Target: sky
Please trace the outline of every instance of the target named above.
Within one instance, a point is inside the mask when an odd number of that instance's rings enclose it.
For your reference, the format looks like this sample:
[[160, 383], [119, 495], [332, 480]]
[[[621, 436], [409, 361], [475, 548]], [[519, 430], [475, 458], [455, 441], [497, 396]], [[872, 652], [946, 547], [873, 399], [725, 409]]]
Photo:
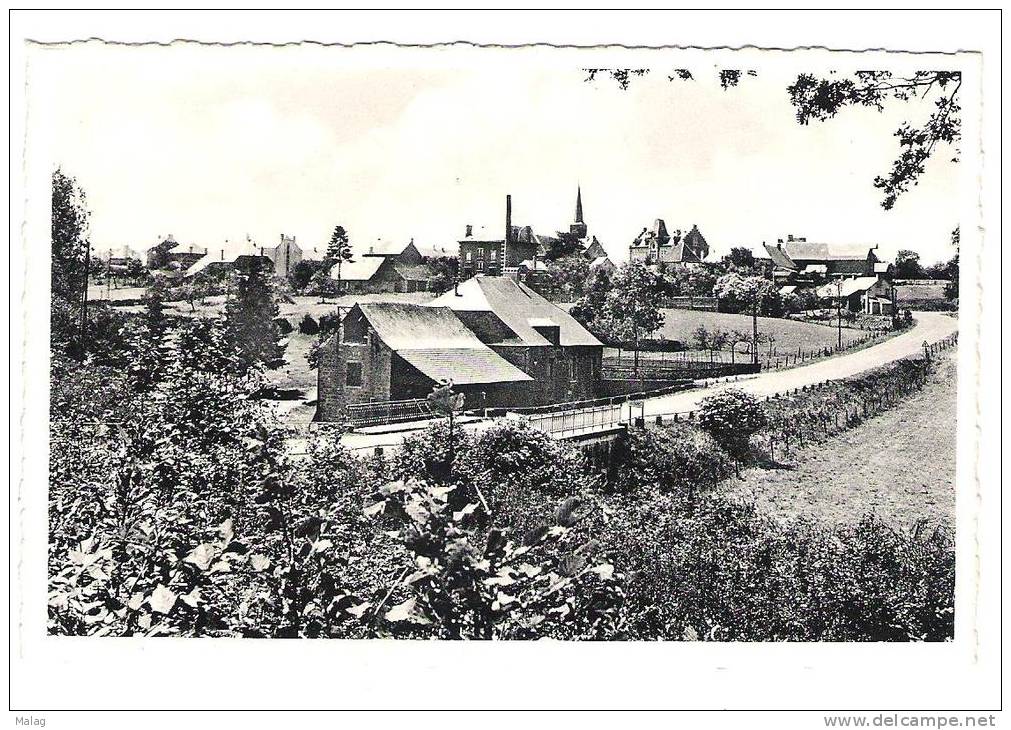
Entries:
[[[898, 103], [884, 110], [848, 109], [830, 122], [799, 126], [785, 89], [801, 70], [824, 74], [826, 66], [804, 67], [802, 55], [784, 64], [761, 65], [736, 88], [721, 89], [714, 65], [696, 53], [688, 65], [675, 49], [656, 53], [653, 71], [622, 90], [609, 78], [585, 82], [585, 58], [502, 49], [398, 49], [395, 53], [332, 47], [109, 46], [94, 44], [36, 48], [29, 62], [28, 155], [37, 163], [60, 168], [77, 179], [89, 198], [92, 245], [147, 248], [166, 235], [213, 249], [226, 240], [279, 241], [281, 234], [295, 235], [302, 248], [324, 247], [334, 226], [342, 224], [360, 249], [379, 239], [454, 250], [468, 223], [502, 234], [505, 194], [513, 195], [513, 222], [549, 234], [572, 222], [577, 185], [582, 188], [584, 219], [615, 261], [626, 260], [629, 242], [658, 217], [672, 230], [700, 227], [715, 258], [737, 245], [755, 249], [791, 234], [825, 242], [878, 244], [880, 258], [892, 259], [898, 249], [914, 249], [926, 264], [951, 257], [950, 233], [958, 223], [960, 173], [949, 149], [932, 159], [919, 184], [886, 212], [871, 181], [888, 170], [899, 148], [893, 134], [903, 120], [921, 122], [930, 114], [929, 102]], [[695, 81], [668, 81], [669, 70], [690, 65]]]

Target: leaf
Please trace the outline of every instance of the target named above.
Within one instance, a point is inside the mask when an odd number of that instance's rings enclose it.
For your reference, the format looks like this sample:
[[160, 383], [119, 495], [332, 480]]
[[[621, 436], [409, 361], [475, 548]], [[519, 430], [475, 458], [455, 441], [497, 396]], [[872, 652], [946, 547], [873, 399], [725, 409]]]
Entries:
[[324, 551], [330, 548], [333, 544], [331, 540], [327, 539], [321, 539], [313, 543], [312, 548], [312, 552], [319, 553]]
[[595, 573], [605, 580], [611, 579], [614, 572], [614, 566], [608, 563], [602, 563], [591, 568], [590, 571]]
[[225, 544], [230, 543], [234, 538], [233, 522], [231, 518], [227, 518], [219, 527], [219, 534], [221, 541]]
[[160, 583], [148, 599], [148, 603], [153, 611], [158, 613], [167, 614], [175, 604], [177, 598], [175, 593]]
[[365, 508], [363, 512], [365, 516], [375, 516], [384, 512], [386, 505], [386, 501], [379, 501]]
[[131, 611], [135, 611], [139, 609], [142, 605], [144, 601], [144, 597], [143, 594], [138, 592], [133, 594], [130, 598], [127, 605]]
[[392, 608], [385, 615], [386, 620], [393, 622], [409, 622], [419, 624], [428, 624], [432, 622], [417, 612], [417, 603], [416, 599], [412, 597]]
[[357, 618], [361, 618], [370, 607], [372, 604], [368, 602], [363, 602], [355, 606], [345, 609], [347, 613], [351, 614]]
[[270, 566], [270, 560], [268, 557], [261, 554], [252, 554], [250, 557], [250, 564], [255, 571], [260, 572], [267, 570]]
[[213, 546], [207, 543], [203, 543], [192, 550], [183, 562], [194, 564], [202, 570], [207, 570], [211, 563], [215, 557], [216, 552]]
[[453, 521], [459, 521], [471, 514], [476, 510], [479, 505], [476, 503], [469, 503], [462, 509], [453, 513]]
[[695, 629], [689, 625], [685, 627], [682, 637], [683, 641], [699, 641], [699, 636]]
[[196, 608], [201, 598], [199, 587], [195, 587], [189, 594], [183, 594], [178, 598], [191, 607]]

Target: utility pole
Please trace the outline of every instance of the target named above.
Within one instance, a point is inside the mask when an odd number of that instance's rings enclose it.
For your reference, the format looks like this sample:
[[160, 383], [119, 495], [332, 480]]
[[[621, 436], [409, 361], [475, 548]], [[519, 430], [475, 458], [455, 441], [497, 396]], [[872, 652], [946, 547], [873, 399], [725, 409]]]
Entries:
[[752, 358], [752, 363], [757, 366], [759, 362], [758, 351], [758, 324], [757, 319], [758, 299], [758, 295], [756, 291], [753, 303], [752, 311], [753, 327]]
[[82, 300], [82, 309], [80, 327], [80, 358], [83, 362], [86, 350], [85, 346], [87, 319], [88, 291], [90, 276], [90, 258], [91, 248], [90, 243], [86, 243], [86, 249], [84, 263], [84, 270]]
[[841, 351], [842, 347], [841, 306], [842, 302], [841, 293], [841, 280], [837, 280], [837, 350]]

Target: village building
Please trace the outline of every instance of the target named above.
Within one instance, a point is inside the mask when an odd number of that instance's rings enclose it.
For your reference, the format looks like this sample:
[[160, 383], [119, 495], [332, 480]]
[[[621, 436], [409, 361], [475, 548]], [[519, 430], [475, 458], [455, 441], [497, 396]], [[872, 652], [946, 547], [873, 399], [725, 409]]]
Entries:
[[840, 278], [825, 284], [815, 290], [817, 297], [835, 302], [841, 299], [841, 306], [853, 312], [861, 312], [874, 315], [895, 315], [895, 289], [893, 283], [888, 279], [879, 275], [849, 278]]
[[186, 269], [184, 273], [185, 278], [203, 277], [214, 278], [226, 275], [236, 270], [247, 270], [259, 265], [261, 270], [274, 273], [274, 262], [267, 253], [268, 248], [255, 243], [247, 237], [244, 241], [238, 242], [226, 241], [216, 249], [212, 249]]
[[529, 402], [532, 378], [485, 345], [449, 308], [397, 303], [361, 303], [354, 306], [343, 319], [341, 328], [320, 346], [317, 374], [318, 400], [316, 421], [340, 421], [345, 419], [348, 405], [424, 399], [438, 383], [452, 382], [454, 390], [465, 395], [464, 408], [519, 406]]
[[808, 242], [806, 238], [789, 235], [786, 240], [779, 239], [775, 245], [763, 244], [772, 262], [774, 281], [783, 284], [812, 285], [827, 280], [841, 278], [870, 277], [889, 274], [889, 265], [879, 260], [875, 252], [877, 245], [825, 243]]
[[133, 263], [143, 261], [141, 254], [132, 249], [129, 245], [106, 247], [94, 250], [93, 255], [105, 264], [107, 273], [112, 276], [123, 276], [127, 275]]
[[430, 265], [412, 240], [405, 245], [381, 241], [370, 244], [364, 251], [354, 254], [351, 262], [341, 262], [339, 272], [336, 263], [331, 267], [330, 276], [334, 281], [340, 280], [340, 290], [357, 293], [399, 292], [404, 293], [436, 291], [440, 279], [437, 271]]
[[541, 270], [538, 263], [568, 255], [580, 255], [591, 261], [607, 257], [607, 252], [595, 236], [590, 235], [583, 217], [581, 190], [578, 186], [574, 220], [566, 231], [559, 231], [552, 236], [537, 233], [529, 226], [513, 225], [511, 195], [506, 196], [505, 224], [500, 233], [493, 233], [489, 229], [468, 224], [465, 228], [465, 236], [458, 242], [459, 270], [461, 280], [477, 275], [496, 276], [521, 274]]
[[476, 336], [497, 353], [533, 378], [535, 385], [529, 405], [535, 405], [596, 398], [600, 376], [603, 345], [570, 315], [525, 285], [509, 277], [478, 275], [466, 281], [432, 301], [430, 306], [451, 308]]
[[273, 263], [275, 273], [279, 276], [287, 277], [295, 267], [304, 257], [302, 249], [298, 246], [295, 236], [287, 236], [281, 233], [279, 244], [273, 247], [264, 247], [264, 253]]
[[660, 265], [687, 266], [700, 265], [709, 252], [708, 243], [695, 224], [685, 237], [673, 237], [669, 234], [664, 220], [657, 218], [651, 227], [643, 229], [635, 238], [629, 248], [629, 261], [640, 262], [649, 265]]
[[193, 244], [181, 244], [174, 239], [173, 235], [169, 234], [161, 241], [147, 251], [146, 260], [147, 268], [151, 270], [162, 270], [171, 269], [181, 271], [185, 271], [191, 266], [209, 253], [207, 248]]

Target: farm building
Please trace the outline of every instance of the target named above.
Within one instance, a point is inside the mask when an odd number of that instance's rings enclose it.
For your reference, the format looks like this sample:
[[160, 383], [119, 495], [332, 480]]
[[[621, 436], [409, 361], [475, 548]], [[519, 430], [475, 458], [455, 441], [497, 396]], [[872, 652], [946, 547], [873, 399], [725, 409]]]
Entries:
[[485, 344], [448, 308], [396, 303], [362, 303], [352, 308], [343, 320], [339, 333], [332, 336], [320, 347], [318, 369], [318, 404], [316, 421], [342, 421], [348, 405], [354, 404], [424, 399], [438, 382], [452, 381], [455, 390], [465, 395], [465, 408], [521, 405], [528, 401], [532, 378], [497, 354]]
[[229, 272], [251, 266], [258, 261], [266, 271], [271, 272], [275, 271], [274, 262], [267, 253], [268, 249], [253, 242], [247, 238], [242, 242], [234, 243], [227, 241], [219, 247], [210, 251], [186, 269], [184, 275], [187, 279], [198, 276], [219, 276]]
[[839, 280], [825, 284], [815, 291], [820, 298], [834, 300], [842, 297], [845, 307], [851, 311], [879, 315], [890, 315], [894, 313], [895, 288], [889, 280], [879, 276], [867, 276]]
[[439, 275], [426, 261], [412, 240], [407, 245], [378, 242], [369, 246], [364, 252], [355, 255], [353, 261], [342, 263], [340, 269], [335, 265], [330, 269], [330, 277], [336, 281], [339, 275], [341, 290], [362, 293], [433, 291], [438, 285]]
[[804, 238], [789, 236], [784, 242], [781, 238], [776, 245], [763, 244], [773, 264], [773, 279], [782, 284], [796, 284], [813, 283], [838, 278], [870, 277], [889, 273], [889, 265], [879, 260], [875, 252], [876, 247], [865, 244], [834, 244], [809, 242]]
[[429, 306], [451, 308], [479, 339], [534, 379], [536, 386], [531, 405], [595, 398], [600, 375], [603, 345], [571, 316], [523, 284], [511, 278], [478, 275], [432, 301]]

